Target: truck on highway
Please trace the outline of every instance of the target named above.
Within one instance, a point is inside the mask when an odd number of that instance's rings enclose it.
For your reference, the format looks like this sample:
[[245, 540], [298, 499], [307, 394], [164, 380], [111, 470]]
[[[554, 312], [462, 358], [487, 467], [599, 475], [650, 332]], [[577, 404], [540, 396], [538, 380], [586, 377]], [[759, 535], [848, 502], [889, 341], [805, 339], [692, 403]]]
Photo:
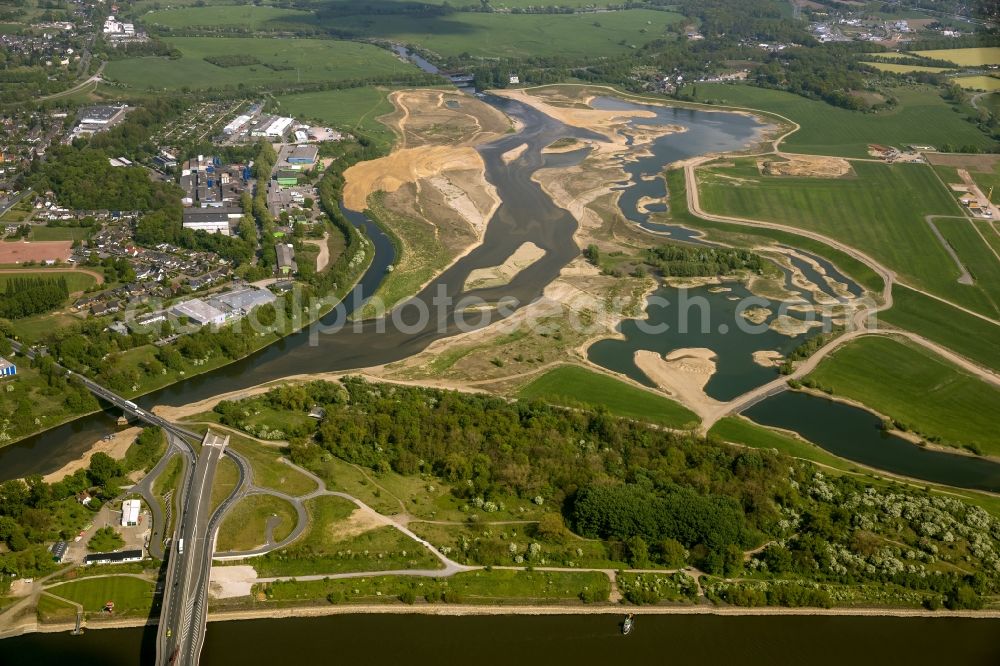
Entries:
[[138, 408], [136, 404], [134, 402], [130, 401], [125, 401], [124, 404], [127, 407], [133, 410], [137, 410]]
[[178, 538], [177, 550], [178, 554], [183, 554], [183, 550], [184, 542], [183, 538], [179, 539]]

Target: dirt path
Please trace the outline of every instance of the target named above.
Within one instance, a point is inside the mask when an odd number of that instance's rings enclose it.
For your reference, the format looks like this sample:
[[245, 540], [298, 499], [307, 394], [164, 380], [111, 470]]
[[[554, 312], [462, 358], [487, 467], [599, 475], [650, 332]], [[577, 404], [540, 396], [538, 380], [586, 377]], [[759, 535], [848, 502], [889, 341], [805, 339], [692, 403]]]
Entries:
[[974, 285], [974, 280], [955, 250], [942, 234], [934, 221], [943, 216], [927, 215], [925, 220], [940, 243], [955, 263], [960, 272], [957, 282], [964, 285]]
[[316, 259], [316, 271], [320, 272], [329, 264], [330, 256], [329, 247], [328, 245], [329, 233], [325, 231], [321, 240], [310, 239], [305, 242], [315, 245], [318, 248], [319, 252]]

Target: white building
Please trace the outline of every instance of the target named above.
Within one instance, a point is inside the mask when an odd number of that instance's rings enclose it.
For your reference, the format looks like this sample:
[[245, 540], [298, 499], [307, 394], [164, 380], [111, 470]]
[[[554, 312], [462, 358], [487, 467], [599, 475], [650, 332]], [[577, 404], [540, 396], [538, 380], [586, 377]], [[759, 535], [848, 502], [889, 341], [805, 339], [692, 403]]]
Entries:
[[236, 133], [240, 130], [251, 120], [251, 116], [244, 114], [238, 116], [228, 123], [223, 129], [223, 133], [228, 136]]
[[122, 510], [121, 527], [127, 527], [134, 526], [138, 524], [141, 507], [140, 501], [137, 499], [131, 499], [123, 501]]
[[226, 322], [227, 315], [217, 308], [197, 298], [195, 298], [175, 305], [171, 310], [172, 313], [178, 316], [186, 317], [197, 325], [220, 325]]

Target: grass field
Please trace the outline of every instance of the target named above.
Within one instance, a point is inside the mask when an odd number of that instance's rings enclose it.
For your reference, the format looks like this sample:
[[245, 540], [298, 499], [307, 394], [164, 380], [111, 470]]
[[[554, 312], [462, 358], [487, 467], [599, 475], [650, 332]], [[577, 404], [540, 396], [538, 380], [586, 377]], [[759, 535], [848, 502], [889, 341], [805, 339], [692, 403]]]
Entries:
[[273, 530], [273, 539], [275, 543], [287, 537], [296, 526], [297, 514], [292, 504], [285, 500], [271, 495], [263, 495], [257, 494], [241, 499], [227, 515], [219, 529], [216, 551], [244, 551], [265, 545], [267, 523], [274, 515], [279, 519]]
[[202, 7], [187, 7], [149, 12], [142, 18], [146, 26], [162, 26], [170, 28], [201, 28], [234, 27], [249, 31], [259, 31], [300, 28], [315, 22], [315, 14], [311, 11], [306, 11], [269, 6], [243, 5], [218, 5]]
[[492, 570], [460, 573], [446, 579], [415, 578], [398, 576], [371, 577], [363, 579], [315, 581], [282, 581], [266, 585], [267, 600], [279, 602], [328, 599], [333, 603], [398, 603], [400, 598], [409, 596], [411, 600], [456, 603], [485, 604], [540, 602], [565, 602], [578, 601], [583, 593], [588, 593], [593, 600], [606, 600], [610, 591], [610, 584], [606, 575], [599, 572], [552, 572]]
[[211, 511], [214, 512], [217, 507], [225, 500], [236, 487], [239, 480], [239, 472], [235, 462], [231, 459], [227, 457], [223, 457], [219, 461], [213, 481], [211, 499]]
[[989, 316], [998, 316], [998, 311], [985, 290], [977, 286], [960, 285], [958, 268], [924, 219], [926, 215], [960, 215], [959, 205], [927, 165], [911, 164], [886, 165], [870, 162], [853, 162], [856, 177], [822, 178], [774, 177], [760, 175], [754, 159], [736, 160], [735, 166], [714, 167], [699, 171], [699, 186], [704, 209], [713, 213], [777, 222], [825, 234], [864, 251], [896, 271], [902, 280]]
[[395, 142], [395, 134], [383, 124], [376, 120], [379, 116], [392, 112], [393, 108], [387, 98], [387, 91], [370, 87], [345, 89], [283, 96], [276, 98], [281, 112], [298, 117], [315, 119], [324, 124], [352, 132], [357, 130], [369, 137], [390, 147]]
[[59, 585], [49, 590], [52, 594], [81, 604], [86, 613], [100, 612], [108, 601], [114, 601], [114, 617], [140, 614], [148, 611], [152, 605], [153, 591], [153, 583], [131, 576], [110, 576], [98, 578], [88, 578]]
[[[105, 73], [105, 77], [130, 87], [173, 90], [246, 86], [250, 87], [294, 81], [307, 82], [335, 81], [415, 70], [413, 65], [401, 61], [387, 51], [371, 45], [354, 42], [329, 40], [208, 37], [177, 37], [166, 40], [182, 52], [180, 60], [154, 57], [143, 57], [109, 61]], [[256, 57], [263, 64], [232, 67], [219, 67], [204, 60], [205, 56], [227, 56], [244, 54]]]
[[874, 294], [880, 294], [884, 286], [884, 282], [880, 276], [868, 266], [847, 254], [820, 242], [784, 231], [704, 220], [691, 215], [687, 207], [685, 175], [682, 169], [675, 169], [667, 172], [666, 177], [669, 196], [669, 216], [671, 220], [706, 232], [709, 238], [721, 240], [726, 243], [743, 247], [753, 247], [769, 241], [774, 241], [820, 255], [832, 262], [843, 273]]
[[822, 448], [800, 438], [760, 425], [740, 416], [730, 416], [720, 420], [708, 431], [710, 436], [725, 442], [740, 444], [756, 448], [777, 450], [790, 456], [815, 462], [845, 471], [851, 470], [851, 463], [829, 453]]
[[632, 386], [614, 378], [577, 366], [566, 365], [548, 371], [521, 389], [517, 396], [522, 399], [535, 399], [564, 406], [589, 408], [604, 407], [613, 415], [645, 421], [676, 428], [688, 428], [696, 426], [699, 420], [695, 414], [676, 402], [652, 392]]
[[980, 48], [968, 48], [914, 51], [915, 55], [933, 59], [947, 60], [961, 66], [979, 66], [993, 64], [1000, 64], [1000, 47], [982, 47]]
[[70, 293], [86, 290], [96, 282], [95, 276], [81, 271], [57, 271], [56, 270], [33, 270], [19, 271], [15, 273], [7, 272], [0, 272], [0, 292], [5, 291], [9, 282], [19, 278], [28, 277], [55, 278], [64, 278]]
[[71, 241], [84, 240], [88, 238], [92, 229], [85, 227], [62, 227], [32, 226], [31, 240], [36, 241], [62, 241], [67, 240]]
[[457, 13], [442, 17], [413, 17], [401, 15], [369, 16], [354, 16], [337, 19], [336, 27], [355, 31], [361, 36], [417, 45], [446, 57], [467, 53], [474, 57], [497, 57], [516, 58], [557, 56], [576, 57], [598, 57], [622, 54], [663, 36], [667, 26], [682, 19], [679, 14], [647, 10], [629, 10], [594, 14], [537, 14]]
[[1000, 327], [968, 314], [912, 290], [896, 285], [893, 290], [894, 305], [891, 309], [879, 315], [882, 320], [892, 325], [915, 332], [993, 370], [1000, 371]]
[[1000, 78], [988, 76], [970, 76], [966, 77], [957, 77], [952, 80], [963, 88], [973, 90], [978, 90], [992, 92], [1000, 90]]
[[958, 255], [963, 264], [975, 280], [976, 285], [989, 300], [995, 312], [1000, 312], [1000, 260], [978, 231], [972, 221], [964, 219], [938, 219], [934, 223]]
[[288, 549], [273, 552], [254, 561], [254, 566], [260, 575], [269, 576], [320, 574], [360, 571], [385, 571], [405, 569], [436, 569], [442, 567], [441, 563], [422, 545], [390, 526], [384, 526], [338, 539], [329, 537], [319, 541], [322, 549], [316, 550], [294, 544]]
[[948, 68], [940, 67], [934, 67], [915, 65], [910, 65], [890, 63], [868, 62], [862, 63], [868, 65], [882, 71], [897, 73], [909, 73], [914, 72], [937, 73], [948, 71]]
[[274, 489], [293, 496], [304, 495], [316, 489], [316, 483], [310, 478], [279, 460], [281, 453], [279, 449], [263, 445], [234, 435], [230, 435], [230, 446], [250, 461], [253, 471], [254, 483], [260, 487]]
[[809, 376], [825, 389], [832, 389], [833, 394], [857, 400], [928, 438], [937, 439], [951, 445], [974, 445], [985, 453], [1000, 454], [1000, 443], [997, 439], [995, 414], [1000, 413], [1000, 390], [958, 369], [931, 352], [912, 344], [882, 337], [864, 337], [833, 351]]
[[790, 118], [801, 125], [801, 129], [783, 141], [782, 148], [794, 152], [860, 157], [867, 157], [867, 145], [873, 143], [894, 145], [915, 144], [940, 146], [946, 144], [958, 146], [973, 145], [987, 151], [994, 143], [965, 118], [976, 115], [971, 108], [960, 108], [958, 114], [933, 88], [926, 86], [906, 86], [893, 89], [892, 94], [899, 99], [899, 107], [895, 111], [872, 114], [845, 110], [789, 93], [738, 84], [697, 84], [697, 100], [713, 100], [720, 103], [769, 111]]

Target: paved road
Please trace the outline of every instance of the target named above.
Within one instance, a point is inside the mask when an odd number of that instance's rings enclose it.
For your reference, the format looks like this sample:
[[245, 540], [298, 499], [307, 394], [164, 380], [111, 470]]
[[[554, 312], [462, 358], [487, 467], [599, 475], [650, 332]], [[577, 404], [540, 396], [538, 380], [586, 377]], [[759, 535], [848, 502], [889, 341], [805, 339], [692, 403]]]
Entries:
[[157, 664], [194, 664], [198, 662], [204, 639], [204, 630], [207, 613], [207, 593], [214, 537], [212, 532], [211, 497], [215, 470], [228, 442], [228, 437], [221, 437], [209, 431], [205, 438], [192, 474], [186, 479], [180, 495], [182, 508], [175, 527], [176, 538], [172, 543], [167, 563], [168, 568], [157, 638]]
[[27, 188], [15, 196], [5, 199], [4, 203], [0, 203], [0, 216], [4, 215], [9, 210], [18, 203], [31, 192], [31, 188]]

